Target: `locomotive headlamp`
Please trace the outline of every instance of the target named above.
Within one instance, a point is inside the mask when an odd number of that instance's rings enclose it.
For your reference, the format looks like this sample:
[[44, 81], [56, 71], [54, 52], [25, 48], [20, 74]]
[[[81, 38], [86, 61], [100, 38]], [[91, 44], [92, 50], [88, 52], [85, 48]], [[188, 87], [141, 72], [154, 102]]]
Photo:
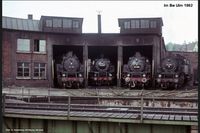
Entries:
[[180, 77], [176, 74], [175, 77], [176, 78]]
[[82, 77], [82, 74], [77, 75], [80, 77]]
[[65, 74], [62, 74], [63, 77], [65, 77]]
[[98, 74], [94, 74], [94, 77], [98, 76], [96, 75]]
[[141, 75], [144, 77], [146, 77], [146, 74]]
[[157, 76], [160, 78], [163, 76], [160, 74]]
[[127, 77], [130, 77], [130, 74], [127, 74]]
[[109, 76], [112, 77], [112, 75], [113, 74], [109, 73]]

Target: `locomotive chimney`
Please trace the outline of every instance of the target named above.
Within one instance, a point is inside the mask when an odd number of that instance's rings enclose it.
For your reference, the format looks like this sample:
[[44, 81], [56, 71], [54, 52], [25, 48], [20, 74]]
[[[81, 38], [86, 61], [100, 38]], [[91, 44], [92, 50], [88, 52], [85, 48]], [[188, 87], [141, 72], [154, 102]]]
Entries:
[[101, 34], [101, 16], [99, 11], [98, 18], [98, 33]]
[[31, 20], [33, 19], [33, 15], [32, 14], [28, 14], [28, 19], [32, 19]]

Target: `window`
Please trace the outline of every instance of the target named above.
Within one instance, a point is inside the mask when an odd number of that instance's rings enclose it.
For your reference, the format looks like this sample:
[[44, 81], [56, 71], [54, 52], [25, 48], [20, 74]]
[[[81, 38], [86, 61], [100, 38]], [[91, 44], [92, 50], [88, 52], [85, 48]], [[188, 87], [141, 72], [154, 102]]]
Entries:
[[72, 20], [68, 19], [63, 19], [63, 28], [71, 28], [72, 26]]
[[30, 52], [30, 40], [28, 39], [17, 39], [17, 51], [20, 52]]
[[139, 20], [131, 20], [131, 28], [139, 28]]
[[45, 53], [46, 51], [46, 41], [44, 40], [34, 40], [34, 52], [41, 52]]
[[125, 23], [124, 21], [124, 28], [126, 29], [130, 29], [130, 22], [126, 21]]
[[46, 27], [52, 27], [52, 20], [46, 20]]
[[73, 21], [73, 28], [79, 28], [79, 22], [77, 21]]
[[156, 25], [156, 21], [151, 21], [150, 26], [152, 28], [156, 28], [157, 26]]
[[44, 63], [34, 63], [34, 78], [41, 79], [46, 79], [46, 64]]
[[24, 78], [30, 78], [30, 63], [24, 62], [18, 62], [17, 65], [17, 77]]
[[60, 19], [53, 19], [53, 26], [54, 28], [61, 27], [62, 27], [62, 20]]
[[141, 28], [149, 28], [149, 20], [141, 20]]

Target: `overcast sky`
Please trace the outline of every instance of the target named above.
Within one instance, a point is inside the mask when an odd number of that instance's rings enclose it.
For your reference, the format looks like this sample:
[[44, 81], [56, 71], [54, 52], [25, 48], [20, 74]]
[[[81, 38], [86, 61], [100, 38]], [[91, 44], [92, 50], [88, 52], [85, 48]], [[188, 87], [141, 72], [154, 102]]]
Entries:
[[[3, 16], [15, 17], [20, 18], [27, 18], [27, 14], [33, 14], [33, 19], [39, 20], [42, 15], [51, 16], [74, 17], [79, 17], [84, 18], [83, 23], [83, 33], [97, 33], [97, 11], [101, 11], [102, 19], [102, 33], [119, 33], [118, 18], [125, 18], [156, 17], [162, 17], [164, 25], [163, 28], [163, 34], [165, 43], [171, 42], [178, 43], [197, 41], [198, 39], [197, 34], [198, 36], [198, 1], [124, 1], [92, 1], [42, 1], [3, 1]], [[164, 7], [164, 4], [183, 4], [183, 7]], [[192, 4], [192, 7], [185, 7], [184, 4]]]

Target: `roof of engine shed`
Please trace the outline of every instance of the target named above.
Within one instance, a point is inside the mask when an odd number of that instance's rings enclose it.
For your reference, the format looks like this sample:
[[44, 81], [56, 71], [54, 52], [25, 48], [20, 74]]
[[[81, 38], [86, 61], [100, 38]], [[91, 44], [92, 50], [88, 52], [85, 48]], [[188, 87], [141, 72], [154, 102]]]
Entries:
[[19, 30], [32, 31], [42, 31], [39, 28], [39, 24], [40, 20], [27, 19], [17, 18], [2, 16], [2, 28], [9, 29]]
[[[81, 20], [81, 24], [83, 22], [83, 18], [72, 17], [68, 17], [52, 16], [41, 16], [40, 20], [26, 19], [20, 18], [16, 18], [12, 17], [2, 16], [2, 28], [7, 29], [19, 30], [30, 31], [42, 31], [42, 29], [40, 27], [40, 21], [46, 18], [60, 18], [77, 19]], [[151, 17], [153, 18], [118, 18], [118, 23], [120, 27], [120, 25], [122, 20], [136, 20], [141, 19], [156, 20], [160, 21], [160, 22], [163, 27], [163, 22], [161, 17], [153, 17], [155, 18]]]
[[40, 27], [40, 21], [46, 18], [48, 19], [49, 18], [59, 18], [64, 19], [62, 18], [71, 19], [76, 19], [74, 20], [78, 19], [81, 20], [81, 24], [83, 20], [83, 18], [71, 17], [67, 17], [51, 16], [41, 16], [40, 20], [26, 19], [20, 18], [16, 18], [12, 17], [2, 16], [2, 28], [7, 29], [19, 30], [30, 31], [42, 31], [42, 29]]

